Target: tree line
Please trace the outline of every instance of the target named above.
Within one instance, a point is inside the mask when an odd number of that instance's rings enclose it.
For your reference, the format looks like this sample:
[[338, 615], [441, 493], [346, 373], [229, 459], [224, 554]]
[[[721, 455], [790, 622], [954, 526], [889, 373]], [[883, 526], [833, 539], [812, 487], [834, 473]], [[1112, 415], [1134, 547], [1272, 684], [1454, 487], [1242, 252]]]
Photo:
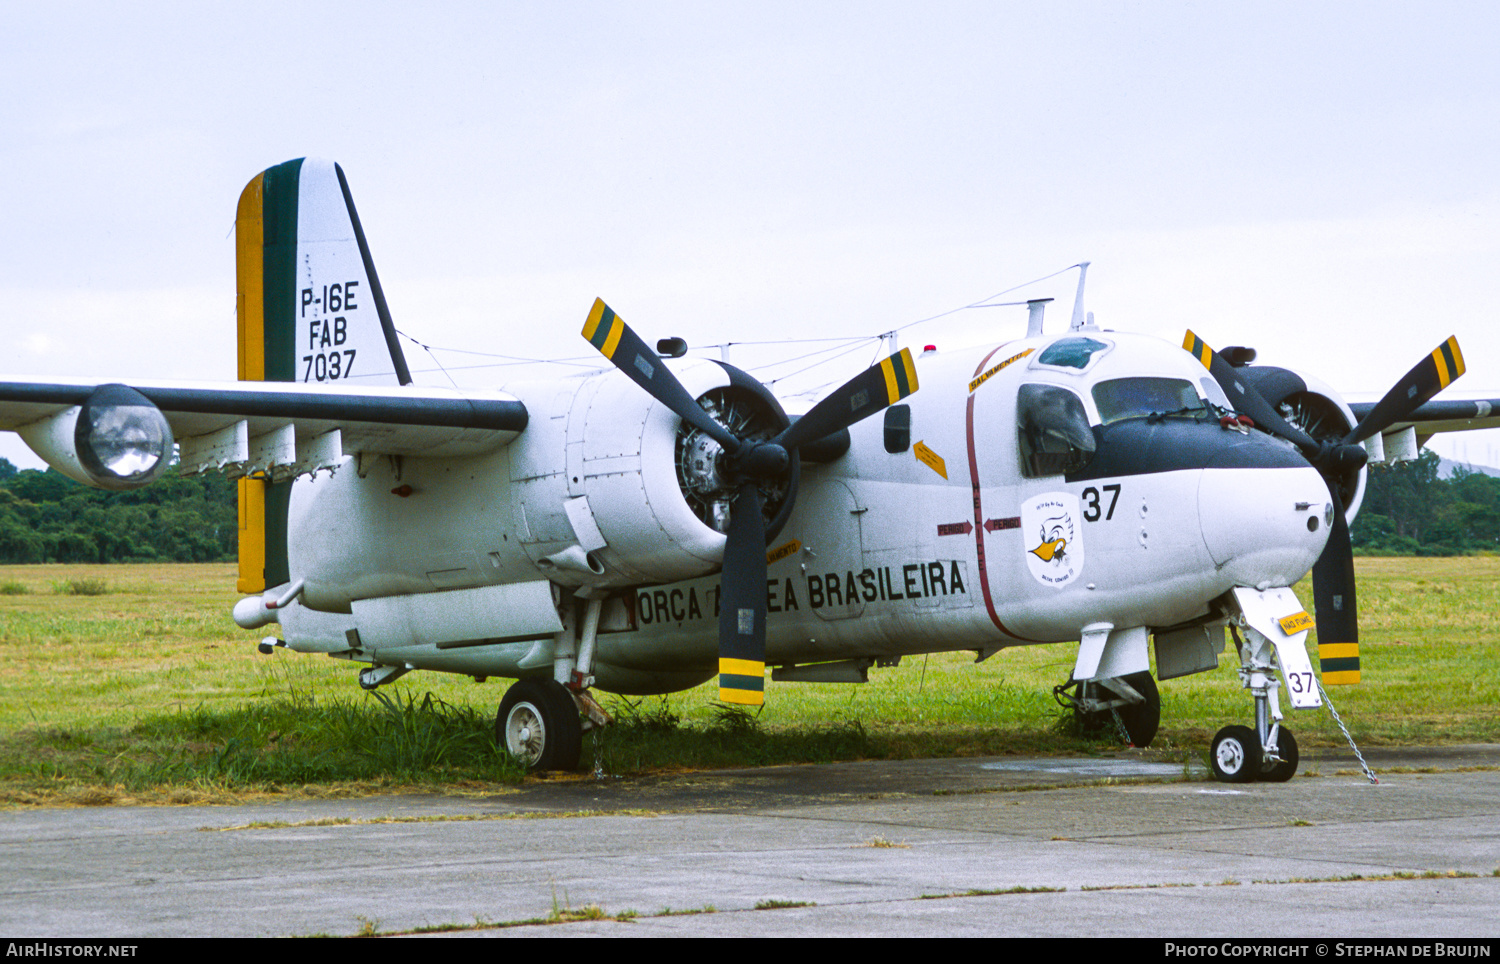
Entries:
[[[202, 562], [234, 560], [237, 550], [236, 484], [214, 473], [190, 477], [171, 476], [145, 488], [126, 492], [111, 492], [81, 485], [52, 470], [20, 470], [0, 457], [0, 563], [83, 562]], [[1392, 466], [1372, 465], [1362, 508], [1351, 533], [1356, 553], [1387, 555], [1453, 555], [1500, 550], [1500, 479], [1460, 468], [1448, 479], [1438, 477], [1439, 456], [1425, 450], [1417, 460]]]
[[236, 484], [214, 473], [190, 477], [170, 476], [136, 491], [113, 492], [82, 485], [52, 470], [19, 470], [7, 460], [0, 457], [0, 563], [212, 562], [233, 560], [237, 553], [238, 522]]
[[1361, 510], [1350, 533], [1357, 553], [1388, 555], [1457, 555], [1500, 550], [1500, 479], [1458, 467], [1448, 479], [1439, 478], [1439, 456], [1425, 449], [1417, 460], [1392, 466], [1372, 465]]

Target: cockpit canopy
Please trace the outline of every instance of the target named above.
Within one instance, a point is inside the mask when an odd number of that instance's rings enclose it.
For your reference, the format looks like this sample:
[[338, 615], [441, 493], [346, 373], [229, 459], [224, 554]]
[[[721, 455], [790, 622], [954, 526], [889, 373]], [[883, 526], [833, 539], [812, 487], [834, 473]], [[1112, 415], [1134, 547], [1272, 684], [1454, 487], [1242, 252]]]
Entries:
[[[1097, 444], [1088, 409], [1079, 393], [1058, 384], [1031, 383], [1020, 386], [1017, 398], [1018, 436], [1022, 473], [1031, 478], [1080, 472], [1087, 467], [1094, 455]], [[1211, 414], [1208, 403], [1189, 379], [1162, 376], [1135, 376], [1100, 381], [1092, 386], [1091, 395], [1100, 426], [1135, 418], [1159, 419], [1168, 417], [1201, 418]], [[1086, 362], [1089, 352], [1080, 352], [1080, 360]]]

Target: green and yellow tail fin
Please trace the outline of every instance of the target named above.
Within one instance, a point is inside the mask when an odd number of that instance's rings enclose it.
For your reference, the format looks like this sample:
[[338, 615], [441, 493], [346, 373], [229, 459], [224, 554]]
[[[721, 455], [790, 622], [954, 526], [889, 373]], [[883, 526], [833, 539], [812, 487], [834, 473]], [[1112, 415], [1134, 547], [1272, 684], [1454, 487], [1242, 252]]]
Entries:
[[[358, 386], [410, 384], [411, 378], [344, 174], [336, 163], [311, 158], [287, 161], [258, 174], [241, 193], [236, 216], [238, 379]], [[257, 477], [239, 481], [240, 592], [260, 592], [288, 581], [286, 526], [290, 482], [273, 483]]]

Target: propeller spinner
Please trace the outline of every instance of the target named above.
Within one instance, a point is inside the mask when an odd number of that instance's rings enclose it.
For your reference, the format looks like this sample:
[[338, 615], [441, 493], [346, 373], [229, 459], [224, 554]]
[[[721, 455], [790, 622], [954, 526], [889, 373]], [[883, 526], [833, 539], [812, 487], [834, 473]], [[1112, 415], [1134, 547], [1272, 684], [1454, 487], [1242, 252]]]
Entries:
[[765, 549], [767, 534], [759, 485], [786, 477], [797, 449], [848, 427], [917, 391], [918, 381], [909, 351], [904, 349], [858, 375], [818, 402], [808, 413], [767, 440], [741, 439], [714, 419], [682, 385], [654, 351], [601, 300], [596, 300], [581, 334], [619, 369], [660, 403], [723, 446], [718, 470], [737, 490], [730, 512], [721, 577], [719, 632], [720, 700], [749, 706], [763, 704], [767, 565]]
[[1189, 330], [1182, 346], [1205, 366], [1237, 409], [1262, 428], [1291, 442], [1325, 478], [1335, 509], [1328, 541], [1312, 572], [1321, 669], [1325, 683], [1355, 683], [1359, 682], [1358, 625], [1352, 544], [1339, 483], [1343, 477], [1364, 467], [1367, 455], [1360, 442], [1403, 420], [1466, 371], [1456, 337], [1450, 337], [1401, 378], [1354, 428], [1338, 441], [1318, 441], [1285, 419], [1223, 355], [1216, 352]]

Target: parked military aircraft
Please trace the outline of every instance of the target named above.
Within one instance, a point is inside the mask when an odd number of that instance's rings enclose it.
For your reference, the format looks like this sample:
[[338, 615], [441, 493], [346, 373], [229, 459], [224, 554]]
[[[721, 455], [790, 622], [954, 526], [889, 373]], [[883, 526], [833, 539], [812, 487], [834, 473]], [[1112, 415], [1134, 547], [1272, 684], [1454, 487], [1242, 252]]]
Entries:
[[953, 352], [898, 352], [795, 415], [755, 378], [724, 362], [685, 358], [680, 340], [649, 346], [602, 301], [595, 302], [581, 333], [613, 367], [482, 393], [414, 387], [344, 175], [335, 164], [307, 159], [268, 168], [243, 191], [238, 213], [239, 383], [8, 379], [0, 383], [0, 428], [17, 431], [53, 468], [87, 484], [122, 490], [147, 484], [169, 470], [226, 472], [240, 480], [240, 601], [232, 615], [247, 630], [279, 622], [282, 636], [261, 642], [363, 663], [359, 682], [372, 689], [416, 669], [516, 679], [498, 707], [497, 738], [536, 769], [576, 767], [583, 729], [606, 722], [590, 690], [649, 695], [693, 687], [718, 674], [721, 700], [757, 705], [768, 665], [779, 681], [855, 681], [910, 654], [970, 650], [983, 660], [1010, 646], [1079, 641], [1075, 667], [1057, 697], [1088, 719], [1117, 726], [1138, 746], [1155, 736], [1160, 708], [1147, 645], [1154, 639], [1157, 680], [1214, 669], [1230, 631], [1255, 708], [1255, 727], [1227, 726], [1213, 741], [1214, 770], [1222, 780], [1287, 780], [1298, 767], [1296, 741], [1281, 723], [1280, 688], [1295, 708], [1321, 706], [1319, 681], [1304, 646], [1313, 622], [1288, 586], [1313, 571], [1323, 683], [1358, 680], [1356, 604], [1348, 522], [1359, 509], [1368, 457], [1411, 457], [1428, 430], [1489, 427], [1491, 401], [1426, 404], [1464, 368], [1453, 338], [1426, 357], [1378, 403], [1354, 409], [1317, 379], [1251, 362], [1250, 349], [1212, 350], [1190, 332], [1183, 346], [1097, 327], [1079, 304], [1066, 331], [1043, 332], [1044, 302], [1033, 302], [1026, 336]]

